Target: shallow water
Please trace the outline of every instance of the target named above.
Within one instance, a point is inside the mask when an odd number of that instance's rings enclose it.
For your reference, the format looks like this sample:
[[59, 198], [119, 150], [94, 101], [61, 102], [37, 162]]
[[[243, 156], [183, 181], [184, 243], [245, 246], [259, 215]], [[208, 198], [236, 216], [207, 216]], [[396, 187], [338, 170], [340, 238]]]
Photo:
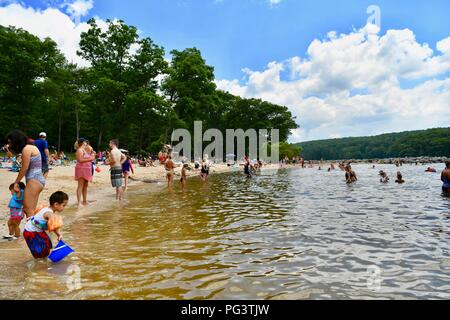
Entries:
[[375, 170], [366, 165], [358, 165], [354, 167], [359, 176], [359, 182], [352, 186], [345, 185], [342, 171], [330, 172], [308, 169], [267, 171], [252, 179], [245, 179], [240, 172], [214, 176], [205, 184], [193, 177], [188, 182], [188, 191], [183, 192], [178, 188], [153, 192], [141, 188], [128, 196], [127, 204], [112, 211], [79, 217], [69, 213], [69, 218], [75, 220], [64, 229], [65, 239], [77, 252], [60, 265], [32, 261], [23, 244], [0, 243], [0, 297], [12, 299], [341, 299], [450, 299], [450, 199], [440, 196], [440, 174], [425, 174], [423, 166], [405, 166], [400, 169], [408, 183], [401, 186], [392, 183], [382, 186], [378, 181], [378, 170], [386, 170], [393, 179], [397, 169], [393, 166], [378, 166]]

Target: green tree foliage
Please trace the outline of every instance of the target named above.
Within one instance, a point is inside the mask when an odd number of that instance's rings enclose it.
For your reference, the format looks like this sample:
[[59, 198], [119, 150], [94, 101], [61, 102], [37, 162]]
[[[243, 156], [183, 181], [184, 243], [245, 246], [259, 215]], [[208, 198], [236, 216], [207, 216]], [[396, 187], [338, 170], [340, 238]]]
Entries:
[[[299, 145], [290, 144], [286, 142], [282, 142], [278, 144], [279, 150], [279, 154], [280, 160], [281, 160], [287, 157], [291, 160], [294, 157], [296, 157], [300, 155], [302, 151], [302, 149]], [[268, 150], [270, 150], [270, 146], [268, 146]]]
[[134, 152], [159, 152], [162, 143], [169, 143], [173, 129], [180, 128], [193, 129], [194, 120], [203, 121], [203, 129], [217, 128], [224, 132], [228, 129], [280, 129], [281, 141], [287, 141], [290, 131], [298, 127], [292, 115], [286, 107], [255, 99], [244, 99], [216, 89], [214, 68], [206, 64], [199, 49], [189, 48], [182, 51], [173, 50], [171, 62], [166, 62], [164, 48], [157, 45], [149, 38], [141, 38], [136, 28], [121, 21], [107, 21], [106, 27], [100, 27], [94, 18], [88, 21], [89, 29], [81, 35], [79, 55], [89, 63], [89, 67], [81, 68], [67, 62], [52, 39], [42, 40], [20, 29], [0, 27], [0, 134], [4, 135], [10, 130], [20, 128], [33, 138], [41, 131], [47, 131], [50, 144], [56, 149], [71, 151], [75, 140], [81, 136], [89, 139], [98, 151], [106, 148], [109, 139], [118, 138], [122, 147]]
[[[97, 24], [94, 18], [88, 22], [90, 29], [86, 32], [82, 33], [81, 37], [79, 55], [91, 63], [91, 67], [87, 71], [85, 79], [88, 95], [86, 104], [93, 106], [89, 117], [91, 126], [98, 134], [95, 140], [100, 149], [104, 137], [113, 135], [118, 138], [126, 145], [131, 144], [137, 139], [142, 144], [143, 118], [148, 119], [162, 111], [165, 107], [159, 98], [156, 92], [158, 88], [157, 77], [165, 72], [167, 65], [164, 59], [164, 49], [154, 44], [150, 38], [140, 39], [136, 28], [127, 25], [122, 21], [107, 21], [108, 26], [107, 30], [102, 30]], [[141, 123], [139, 130], [135, 130], [132, 123]], [[157, 116], [151, 119], [157, 121]]]
[[11, 27], [0, 26], [0, 128], [18, 128], [32, 133], [43, 122], [42, 116], [36, 117], [35, 115], [41, 113], [47, 99], [43, 90], [45, 80], [54, 75], [65, 62], [63, 55], [59, 52], [55, 43], [49, 39], [41, 40], [25, 31]]
[[195, 48], [190, 48], [183, 51], [172, 50], [172, 61], [168, 70], [168, 76], [164, 81], [162, 87], [179, 118], [183, 119], [186, 128], [192, 129], [194, 121], [204, 119], [204, 113], [209, 111], [209, 107], [214, 105], [212, 100], [216, 89], [214, 82], [214, 69], [206, 64], [205, 60], [203, 59], [199, 50]]
[[439, 157], [443, 156], [450, 157], [450, 128], [439, 128], [427, 130], [397, 133], [391, 134], [385, 134], [373, 137], [367, 137], [336, 139], [308, 142], [297, 144], [303, 148], [302, 156], [307, 159], [314, 160], [324, 159], [329, 160], [352, 159], [377, 159], [388, 158], [409, 157], [430, 156]]

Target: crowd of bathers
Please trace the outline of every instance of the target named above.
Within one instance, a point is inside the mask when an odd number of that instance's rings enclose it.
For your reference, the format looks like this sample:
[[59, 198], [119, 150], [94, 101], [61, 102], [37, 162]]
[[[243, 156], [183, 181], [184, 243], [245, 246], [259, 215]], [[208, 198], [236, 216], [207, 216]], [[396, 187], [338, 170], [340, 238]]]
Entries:
[[[47, 136], [45, 132], [41, 132], [38, 139], [32, 140], [19, 130], [14, 130], [7, 135], [5, 148], [8, 157], [20, 157], [21, 163], [15, 180], [9, 187], [11, 198], [9, 205], [10, 210], [8, 224], [9, 234], [3, 237], [8, 240], [18, 240], [21, 235], [20, 225], [22, 220], [26, 219], [23, 236], [34, 258], [47, 258], [51, 251], [52, 245], [48, 232], [53, 232], [61, 240], [62, 219], [58, 216], [65, 208], [69, 200], [68, 195], [60, 190], [51, 195], [48, 205], [38, 207], [39, 196], [46, 185], [51, 157], [48, 149]], [[97, 155], [87, 139], [81, 138], [75, 142], [76, 156], [76, 162], [74, 179], [78, 182], [77, 197], [78, 208], [88, 205], [88, 187], [93, 178], [94, 173], [101, 171], [95, 160], [103, 160], [110, 168], [111, 186], [116, 189], [116, 199], [121, 201], [128, 184], [129, 173], [133, 171], [132, 161], [126, 150], [120, 149], [118, 141], [113, 139], [109, 143], [110, 150]], [[201, 159], [196, 161], [193, 169], [185, 158], [181, 165], [181, 177], [180, 182], [183, 190], [187, 187], [188, 171], [198, 171], [202, 181], [207, 181], [211, 171], [211, 162], [207, 154]], [[169, 189], [173, 184], [176, 168], [180, 166], [173, 161], [170, 146], [166, 146], [158, 158], [166, 171], [166, 177]], [[251, 161], [246, 155], [243, 160], [244, 175], [249, 178], [259, 173], [264, 164], [258, 160]], [[337, 167], [345, 173], [345, 183], [352, 184], [358, 181], [358, 177], [351, 164], [342, 162]], [[450, 162], [446, 162], [441, 175], [443, 195], [450, 196]], [[302, 158], [295, 156], [291, 162], [286, 156], [280, 163], [281, 167], [288, 164], [299, 165], [306, 169], [306, 161]], [[379, 174], [381, 183], [389, 183], [390, 179], [387, 173], [382, 170]], [[405, 183], [402, 173], [398, 170], [395, 182], [399, 184]], [[329, 172], [336, 170], [334, 163], [330, 163]], [[437, 172], [435, 168], [429, 167], [425, 172]], [[319, 170], [323, 170], [324, 164], [322, 159], [319, 164]], [[308, 168], [314, 168], [314, 162], [308, 161]], [[398, 168], [402, 163], [396, 163]]]
[[[59, 190], [50, 196], [49, 201], [46, 205], [38, 206], [40, 195], [46, 185], [50, 169], [49, 164], [55, 159], [50, 155], [46, 132], [39, 133], [39, 139], [33, 140], [20, 130], [13, 130], [6, 137], [6, 144], [4, 148], [7, 158], [19, 158], [20, 160], [15, 181], [9, 187], [11, 198], [9, 204], [8, 234], [3, 238], [10, 241], [19, 240], [22, 234], [33, 257], [39, 259], [48, 257], [53, 247], [49, 234], [53, 232], [58, 240], [62, 239], [61, 229], [63, 225], [59, 215], [63, 212], [69, 201], [69, 195]], [[102, 170], [95, 164], [96, 154], [87, 139], [81, 138], [75, 142], [76, 160], [74, 179], [78, 182], [77, 193], [78, 209], [88, 204], [88, 185], [92, 180], [94, 173]], [[110, 152], [101, 154], [105, 164], [110, 166], [111, 186], [116, 189], [116, 199], [121, 200], [127, 186], [127, 179], [129, 172], [133, 170], [130, 159], [123, 150], [118, 150], [118, 140], [110, 140]], [[26, 220], [23, 233], [21, 234], [20, 225], [23, 220]], [[58, 157], [62, 159], [67, 159], [61, 152]]]

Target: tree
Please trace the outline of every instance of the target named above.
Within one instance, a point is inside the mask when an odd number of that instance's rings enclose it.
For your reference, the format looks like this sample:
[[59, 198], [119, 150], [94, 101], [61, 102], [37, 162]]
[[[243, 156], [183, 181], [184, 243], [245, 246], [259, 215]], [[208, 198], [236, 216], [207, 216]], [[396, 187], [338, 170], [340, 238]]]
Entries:
[[191, 129], [193, 128], [194, 121], [205, 119], [205, 115], [211, 111], [210, 108], [215, 94], [216, 86], [214, 83], [214, 68], [207, 65], [199, 50], [195, 48], [190, 48], [183, 51], [172, 50], [172, 62], [168, 70], [168, 75], [163, 82], [162, 88], [169, 100], [173, 105], [175, 111], [180, 119], [184, 121], [186, 128]]
[[90, 26], [89, 30], [81, 35], [79, 55], [90, 62], [91, 66], [86, 73], [86, 87], [89, 94], [87, 101], [91, 111], [91, 125], [97, 128], [98, 135], [97, 139], [98, 149], [102, 144], [102, 140], [105, 133], [109, 135], [113, 134], [127, 143], [131, 140], [128, 135], [131, 125], [129, 117], [131, 111], [141, 113], [147, 108], [143, 105], [141, 110], [136, 110], [136, 105], [131, 108], [127, 107], [128, 96], [140, 90], [147, 90], [154, 96], [158, 87], [157, 78], [165, 72], [167, 65], [164, 59], [164, 49], [154, 44], [150, 38], [140, 39], [136, 27], [126, 25], [123, 21], [115, 21], [107, 20], [108, 30], [102, 30], [97, 24], [94, 18], [87, 22]]
[[[79, 77], [80, 75], [79, 71], [75, 65], [66, 63], [59, 68], [45, 81], [42, 84], [46, 99], [47, 104], [43, 103], [47, 109], [46, 112], [58, 121], [47, 124], [47, 128], [54, 123], [57, 123], [58, 140], [57, 145], [57, 150], [61, 151], [63, 143], [66, 148], [72, 146], [76, 136], [77, 140], [79, 137], [79, 130], [80, 126], [79, 122], [80, 116], [80, 111], [82, 108], [82, 96], [80, 89]], [[65, 122], [70, 122], [70, 118], [75, 116], [76, 120], [76, 132], [70, 132], [68, 126], [64, 126], [65, 133], [64, 137], [66, 137], [63, 142], [63, 126]]]
[[302, 148], [298, 146], [284, 142], [280, 142], [278, 146], [279, 148], [279, 152], [280, 160], [286, 157], [288, 157], [290, 159], [291, 159], [300, 155], [302, 150]]
[[356, 159], [374, 159], [389, 158], [408, 157], [431, 156], [439, 157], [444, 156], [450, 157], [450, 128], [439, 128], [422, 131], [417, 131], [387, 134], [371, 137], [363, 137], [336, 139], [308, 142], [297, 144], [303, 147], [303, 156], [308, 159], [317, 160], [323, 158], [327, 160]]
[[59, 150], [72, 150], [73, 142], [81, 136], [89, 138], [99, 150], [105, 146], [104, 139], [119, 138], [121, 146], [133, 152], [158, 152], [162, 143], [170, 143], [172, 130], [179, 128], [193, 129], [194, 120], [202, 120], [204, 129], [216, 128], [225, 133], [225, 129], [280, 129], [280, 139], [286, 142], [291, 130], [297, 127], [295, 120], [287, 108], [256, 99], [244, 99], [216, 89], [214, 78], [214, 68], [206, 64], [198, 48], [189, 48], [182, 51], [173, 50], [170, 64], [164, 59], [164, 49], [156, 44], [149, 38], [140, 38], [136, 28], [121, 21], [107, 21], [106, 27], [100, 27], [94, 18], [89, 22], [89, 29], [81, 35], [79, 55], [90, 63], [90, 67], [82, 68], [68, 63], [51, 39], [42, 40], [20, 29], [0, 26], [0, 133], [4, 135], [10, 130], [20, 128], [33, 138], [41, 131], [47, 132], [50, 145]]
[[36, 129], [42, 121], [42, 116], [36, 117], [37, 109], [41, 102], [42, 95], [42, 83], [58, 69], [65, 62], [65, 58], [59, 51], [55, 42], [49, 38], [42, 40], [21, 29], [17, 29], [13, 27], [8, 27], [0, 26], [0, 111], [2, 115], [0, 119], [0, 128], [19, 128], [25, 131], [37, 131]]

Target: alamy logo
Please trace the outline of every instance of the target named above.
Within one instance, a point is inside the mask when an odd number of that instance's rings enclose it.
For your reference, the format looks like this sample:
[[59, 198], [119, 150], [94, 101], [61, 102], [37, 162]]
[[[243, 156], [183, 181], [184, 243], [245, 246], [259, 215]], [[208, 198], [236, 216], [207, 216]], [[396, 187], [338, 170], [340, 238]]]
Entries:
[[381, 10], [379, 6], [375, 5], [370, 5], [367, 9], [367, 14], [369, 14], [370, 15], [367, 20], [367, 24], [371, 24], [376, 25], [380, 30], [381, 28]]
[[[193, 159], [192, 154], [192, 145], [194, 150], [194, 159], [202, 159], [204, 155], [208, 155], [210, 159], [215, 159], [221, 162], [224, 160], [224, 147], [226, 142], [226, 151], [227, 155], [232, 154], [238, 159], [242, 159], [247, 155], [252, 159], [258, 159], [267, 163], [278, 163], [279, 159], [279, 129], [271, 129], [270, 131], [266, 129], [249, 129], [245, 131], [242, 129], [226, 129], [226, 139], [224, 139], [223, 134], [219, 129], [209, 129], [203, 133], [203, 125], [201, 121], [194, 122], [194, 138], [187, 129], [178, 129], [174, 130], [172, 135], [173, 153], [181, 155], [187, 159]], [[209, 143], [203, 150], [204, 142]]]

